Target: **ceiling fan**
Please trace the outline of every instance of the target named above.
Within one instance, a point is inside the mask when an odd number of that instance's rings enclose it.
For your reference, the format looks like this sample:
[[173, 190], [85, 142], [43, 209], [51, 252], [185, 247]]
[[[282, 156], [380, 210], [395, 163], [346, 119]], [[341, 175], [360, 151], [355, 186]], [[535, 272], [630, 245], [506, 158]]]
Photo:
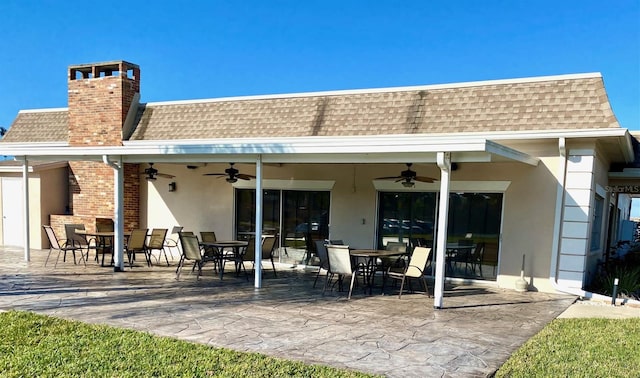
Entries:
[[435, 180], [434, 178], [422, 176], [418, 176], [416, 172], [411, 169], [412, 163], [406, 163], [407, 169], [401, 172], [399, 176], [381, 177], [375, 179], [382, 180], [395, 180], [395, 182], [402, 182], [402, 185], [406, 187], [412, 187], [415, 185], [415, 181], [430, 183], [434, 182]]
[[144, 171], [139, 174], [142, 175], [146, 175], [146, 180], [156, 180], [158, 176], [159, 177], [168, 178], [174, 178], [175, 176], [167, 174], [161, 173], [159, 173], [157, 169], [153, 168], [153, 163], [149, 163], [149, 167], [144, 170]]
[[235, 183], [238, 179], [245, 180], [249, 180], [256, 177], [255, 176], [246, 174], [239, 173], [239, 171], [234, 168], [234, 163], [229, 163], [231, 167], [225, 169], [225, 173], [208, 173], [203, 175], [208, 176], [221, 176], [219, 177], [227, 176], [226, 181], [230, 183]]

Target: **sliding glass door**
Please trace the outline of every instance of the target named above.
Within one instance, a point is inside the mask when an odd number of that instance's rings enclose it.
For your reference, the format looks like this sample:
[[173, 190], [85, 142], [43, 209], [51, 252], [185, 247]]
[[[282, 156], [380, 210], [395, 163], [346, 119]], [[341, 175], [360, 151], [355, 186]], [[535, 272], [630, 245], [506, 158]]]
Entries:
[[[278, 233], [280, 241], [280, 260], [287, 259], [291, 262], [309, 264], [314, 253], [314, 241], [327, 239], [329, 235], [329, 225], [330, 191], [265, 190], [263, 196], [263, 233]], [[236, 230], [238, 238], [246, 239], [255, 233], [255, 190], [249, 189], [236, 189]]]
[[[450, 205], [448, 219], [448, 230], [446, 275], [451, 277], [495, 280], [497, 271], [499, 242], [501, 224], [503, 193], [478, 193], [468, 192], [466, 193], [450, 193]], [[435, 236], [437, 193], [429, 192], [379, 192], [378, 248], [384, 248], [389, 241], [403, 242], [413, 247], [418, 245], [433, 247]]]

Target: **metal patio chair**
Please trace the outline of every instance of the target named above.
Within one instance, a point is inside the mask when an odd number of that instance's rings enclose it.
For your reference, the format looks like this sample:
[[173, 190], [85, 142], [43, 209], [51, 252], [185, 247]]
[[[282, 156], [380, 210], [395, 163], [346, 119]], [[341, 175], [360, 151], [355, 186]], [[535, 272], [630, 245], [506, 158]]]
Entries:
[[202, 271], [202, 256], [200, 250], [199, 242], [197, 237], [192, 233], [180, 232], [179, 235], [180, 243], [182, 247], [182, 254], [178, 266], [176, 270], [176, 280], [179, 280], [181, 269], [183, 267], [185, 260], [194, 261], [193, 269], [198, 268], [197, 279], [198, 281]]
[[58, 239], [52, 227], [48, 225], [43, 225], [43, 230], [44, 229], [50, 244], [49, 253], [45, 262], [46, 267], [52, 251], [57, 250], [58, 254], [56, 258], [56, 262], [53, 268], [57, 267], [57, 263], [59, 259], [61, 253], [63, 253], [63, 262], [66, 261], [66, 256], [67, 252], [72, 252], [74, 257], [74, 264], [77, 264], [76, 256], [76, 252], [79, 251], [80, 252], [80, 256], [86, 268], [86, 261], [82, 250], [79, 246], [75, 246], [73, 243], [69, 243], [66, 239]]
[[[394, 270], [391, 266], [386, 273], [387, 278], [389, 278], [402, 281], [399, 294], [399, 298], [401, 298], [404, 288], [405, 283], [406, 281], [411, 289], [410, 280], [412, 278], [416, 278], [424, 285], [425, 293], [428, 297], [429, 295], [428, 285], [424, 276], [424, 270], [431, 253], [431, 248], [421, 247], [415, 247], [408, 265], [400, 270]], [[383, 282], [383, 291], [384, 289], [384, 280]]]
[[163, 253], [168, 267], [170, 266], [164, 244], [165, 244], [165, 238], [168, 230], [164, 228], [153, 228], [147, 245], [147, 249], [150, 256], [152, 256], [154, 250], [158, 250], [158, 255], [156, 259], [159, 263]]

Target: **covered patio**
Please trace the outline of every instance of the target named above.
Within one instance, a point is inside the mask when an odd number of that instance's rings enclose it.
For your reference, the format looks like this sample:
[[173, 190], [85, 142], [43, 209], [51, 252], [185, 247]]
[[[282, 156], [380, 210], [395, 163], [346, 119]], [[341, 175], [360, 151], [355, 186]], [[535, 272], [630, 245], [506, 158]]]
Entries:
[[433, 310], [433, 300], [420, 293], [406, 294], [400, 299], [395, 295], [365, 295], [358, 289], [349, 302], [345, 292], [327, 292], [323, 297], [321, 288], [312, 288], [315, 272], [278, 266], [278, 279], [266, 274], [267, 283], [260, 291], [242, 277], [219, 280], [208, 267], [200, 281], [185, 272], [179, 281], [175, 281], [175, 260], [171, 267], [156, 265], [150, 268], [141, 265], [122, 274], [96, 264], [74, 265], [72, 261], [44, 267], [47, 250], [31, 250], [31, 262], [20, 259], [24, 251], [18, 248], [2, 248], [0, 255], [0, 310], [24, 310], [87, 322], [134, 329], [214, 346], [263, 353], [273, 356], [397, 377], [426, 376], [487, 376], [497, 369], [518, 347], [566, 309], [577, 297], [535, 292], [521, 293], [492, 286], [446, 285], [443, 290], [447, 300], [443, 310]]
[[[263, 167], [269, 165], [294, 165], [315, 164], [321, 166], [360, 164], [372, 167], [404, 163], [409, 161], [431, 167], [435, 183], [426, 184], [411, 181], [410, 189], [430, 190], [438, 193], [437, 210], [438, 216], [434, 235], [437, 243], [432, 246], [435, 258], [433, 266], [434, 283], [433, 308], [443, 307], [449, 204], [449, 194], [453, 190], [464, 190], [470, 185], [477, 188], [506, 190], [509, 181], [475, 182], [460, 181], [453, 184], [451, 180], [452, 172], [457, 164], [468, 164], [482, 166], [487, 164], [504, 163], [517, 167], [536, 167], [541, 159], [475, 134], [453, 137], [447, 136], [370, 136], [327, 138], [320, 137], [302, 138], [254, 138], [249, 140], [221, 139], [190, 141], [123, 141], [123, 146], [87, 147], [70, 147], [62, 145], [45, 145], [26, 148], [19, 146], [6, 147], [14, 156], [21, 156], [24, 165], [23, 180], [27, 177], [27, 167], [31, 159], [44, 160], [92, 161], [101, 162], [113, 168], [114, 190], [114, 271], [124, 271], [124, 219], [125, 165], [152, 162], [166, 165], [236, 162], [255, 165], [255, 179], [251, 183], [251, 188], [255, 189], [255, 229], [251, 230], [255, 237], [257, 251], [263, 231], [263, 195], [264, 182]], [[378, 191], [400, 186], [397, 182], [377, 182], [373, 179], [373, 185]], [[256, 264], [254, 287], [261, 288], [263, 284], [260, 264]], [[27, 242], [24, 252], [24, 259], [30, 259], [30, 248]], [[24, 184], [25, 198], [29, 197], [29, 186]], [[375, 207], [375, 202], [369, 202], [367, 206]], [[29, 204], [24, 203], [26, 214]]]

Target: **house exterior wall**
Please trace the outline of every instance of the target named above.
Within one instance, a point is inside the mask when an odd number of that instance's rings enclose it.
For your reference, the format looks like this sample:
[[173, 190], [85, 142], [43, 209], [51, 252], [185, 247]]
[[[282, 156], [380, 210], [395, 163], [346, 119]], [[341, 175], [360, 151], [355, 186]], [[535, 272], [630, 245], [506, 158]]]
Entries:
[[[30, 192], [30, 243], [32, 248], [48, 248], [48, 241], [46, 236], [41, 225], [50, 224], [50, 214], [56, 214], [63, 213], [68, 202], [68, 193], [67, 186], [68, 168], [58, 168], [45, 171], [39, 172], [39, 180], [30, 178], [29, 188]], [[65, 234], [60, 231], [55, 231], [59, 237], [64, 238]]]

